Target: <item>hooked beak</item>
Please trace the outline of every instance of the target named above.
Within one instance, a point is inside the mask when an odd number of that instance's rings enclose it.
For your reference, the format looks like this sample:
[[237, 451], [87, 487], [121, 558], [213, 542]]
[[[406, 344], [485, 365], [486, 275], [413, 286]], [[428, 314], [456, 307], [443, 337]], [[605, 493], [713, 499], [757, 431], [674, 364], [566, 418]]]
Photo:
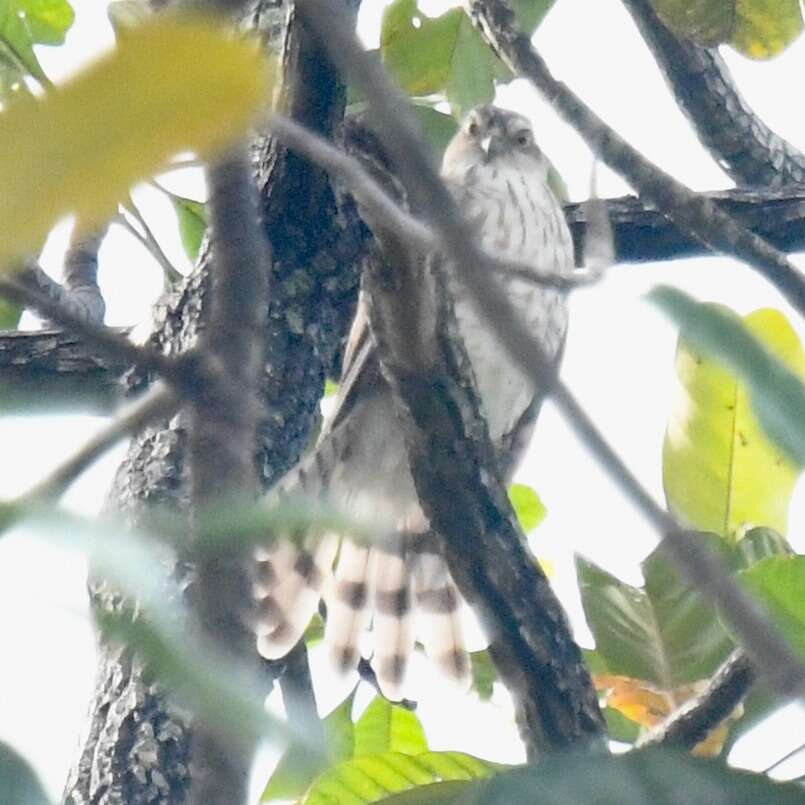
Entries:
[[479, 143], [484, 157], [484, 161], [488, 163], [492, 161], [500, 152], [501, 141], [503, 136], [501, 132], [494, 130], [482, 138]]

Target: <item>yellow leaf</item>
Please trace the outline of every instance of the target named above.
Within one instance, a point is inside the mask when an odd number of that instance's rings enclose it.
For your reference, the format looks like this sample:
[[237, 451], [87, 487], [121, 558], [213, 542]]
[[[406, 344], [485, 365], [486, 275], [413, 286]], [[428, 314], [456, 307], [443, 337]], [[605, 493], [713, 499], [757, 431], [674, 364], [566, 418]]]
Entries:
[[[788, 504], [799, 471], [762, 432], [752, 411], [746, 388], [718, 363], [704, 358], [689, 348], [681, 337], [675, 364], [680, 384], [674, 408], [668, 424], [663, 451], [663, 481], [669, 506], [678, 517], [690, 527], [719, 534], [732, 541], [736, 540], [748, 525], [768, 526], [782, 534], [786, 532]], [[763, 308], [744, 318], [745, 325], [779, 358], [802, 377], [805, 372], [805, 354], [794, 331], [779, 311]]]
[[131, 30], [115, 50], [65, 85], [54, 90], [38, 102], [14, 106], [0, 116], [0, 266], [32, 250], [59, 218], [74, 212], [87, 228], [107, 217], [134, 182], [158, 171], [175, 153], [190, 149], [208, 158], [245, 134], [251, 121], [269, 105], [271, 81], [269, 67], [254, 45], [230, 37], [209, 23], [162, 18]]
[[671, 713], [671, 703], [668, 696], [650, 686], [646, 682], [625, 676], [609, 675], [595, 675], [593, 679], [595, 686], [603, 695], [606, 705], [619, 711], [630, 720], [644, 727], [655, 726]]

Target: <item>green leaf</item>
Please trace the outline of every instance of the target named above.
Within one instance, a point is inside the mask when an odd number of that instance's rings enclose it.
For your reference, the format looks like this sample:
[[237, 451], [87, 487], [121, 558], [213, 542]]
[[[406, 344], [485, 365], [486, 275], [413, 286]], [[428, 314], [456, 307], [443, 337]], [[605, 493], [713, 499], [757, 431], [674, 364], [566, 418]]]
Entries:
[[207, 225], [205, 204], [194, 200], [176, 195], [169, 194], [177, 217], [181, 242], [190, 261], [194, 263], [198, 255]]
[[494, 97], [494, 81], [496, 77], [508, 77], [509, 73], [482, 40], [463, 10], [454, 8], [435, 18], [428, 17], [419, 11], [416, 0], [395, 0], [384, 12], [381, 30], [381, 56], [384, 63], [404, 91], [412, 95], [425, 95], [442, 92], [446, 94], [455, 117], [462, 117], [472, 106], [489, 101]]
[[482, 651], [470, 652], [470, 656], [472, 679], [472, 686], [482, 701], [487, 701], [491, 698], [493, 691], [493, 685], [497, 681], [498, 677], [497, 671], [487, 650], [480, 650]]
[[310, 752], [308, 748], [294, 743], [285, 753], [271, 776], [261, 797], [260, 802], [267, 803], [297, 798], [304, 793], [316, 777], [331, 765], [351, 758], [353, 750], [353, 725], [351, 717], [355, 690], [323, 720], [327, 749], [326, 757]]
[[776, 625], [798, 653], [805, 656], [805, 556], [778, 556], [762, 560], [751, 567], [739, 573], [739, 577], [760, 600], [767, 609]]
[[415, 101], [412, 105], [412, 109], [419, 121], [428, 140], [436, 154], [440, 157], [448, 144], [458, 129], [458, 124], [452, 116], [438, 111], [430, 105]]
[[607, 727], [607, 735], [610, 740], [618, 741], [623, 743], [632, 744], [638, 739], [642, 726], [628, 718], [618, 710], [612, 707], [605, 707], [603, 713]]
[[[785, 532], [789, 503], [799, 471], [760, 428], [752, 409], [748, 389], [718, 362], [707, 358], [688, 342], [688, 333], [682, 331], [675, 361], [680, 385], [675, 406], [668, 424], [663, 450], [663, 475], [668, 505], [677, 517], [692, 528], [715, 532], [735, 542], [747, 525], [759, 524]], [[777, 357], [797, 371], [805, 369], [805, 355], [796, 334], [782, 314], [775, 310], [766, 309], [753, 312], [744, 319], [745, 326]]]
[[356, 690], [354, 688], [349, 696], [324, 719], [325, 734], [327, 741], [328, 756], [333, 763], [349, 759], [354, 755], [355, 739], [355, 729], [352, 719], [352, 712]]
[[50, 801], [34, 770], [26, 760], [12, 748], [0, 741], [0, 802], [10, 805], [47, 805]]
[[466, 14], [462, 13], [453, 50], [450, 68], [444, 88], [445, 93], [455, 117], [461, 120], [474, 106], [491, 102], [495, 94], [495, 78], [500, 75], [507, 76], [505, 70], [482, 39]]
[[555, 0], [510, 0], [509, 4], [513, 10], [523, 31], [529, 35], [533, 33], [542, 21], [545, 16], [555, 3]]
[[546, 510], [544, 505], [537, 494], [532, 488], [524, 484], [514, 483], [509, 486], [508, 495], [519, 521], [521, 527], [526, 534], [542, 522], [546, 515]]
[[387, 796], [440, 781], [475, 780], [484, 778], [501, 767], [459, 752], [427, 752], [412, 756], [390, 751], [382, 753], [358, 756], [327, 771], [316, 780], [301, 802], [305, 805], [362, 805], [383, 800]]
[[354, 734], [354, 756], [391, 752], [412, 755], [416, 755], [428, 749], [424, 732], [415, 712], [389, 702], [378, 695], [369, 705], [355, 725]]
[[181, 22], [167, 16], [155, 16], [155, 21], [132, 30], [114, 51], [85, 72], [36, 103], [16, 105], [0, 114], [0, 263], [6, 263], [34, 248], [59, 218], [74, 212], [85, 229], [108, 217], [133, 183], [158, 170], [178, 151], [193, 150], [205, 157], [216, 153], [238, 137], [244, 136], [253, 117], [268, 106], [271, 82], [267, 65], [252, 44], [230, 37], [211, 24]]
[[466, 805], [468, 793], [471, 789], [472, 783], [468, 781], [450, 781], [423, 785], [402, 793], [383, 798], [381, 802], [385, 805]]
[[72, 7], [64, 0], [0, 0], [0, 55], [35, 78], [47, 87], [50, 83], [34, 53], [33, 44], [58, 45], [63, 44], [66, 32], [73, 23], [74, 15]]
[[[710, 676], [731, 651], [733, 644], [711, 605], [676, 571], [675, 566], [666, 558], [664, 546], [659, 546], [642, 564], [645, 581], [643, 588], [629, 585], [584, 559], [577, 557], [577, 569], [583, 605], [587, 621], [596, 641], [596, 650], [605, 663], [609, 673], [645, 681], [664, 691], [672, 691], [681, 686]], [[727, 547], [713, 535], [700, 535], [716, 551], [727, 557]]]
[[[779, 324], [765, 333], [774, 333], [766, 345], [750, 332], [751, 316], [746, 325], [735, 315], [709, 305], [700, 304], [683, 292], [661, 285], [649, 294], [649, 298], [685, 329], [685, 339], [696, 349], [723, 362], [746, 386], [755, 416], [764, 430], [799, 467], [805, 465], [805, 387], [800, 380], [803, 364], [802, 353], [798, 343], [793, 344], [780, 320], [780, 314], [775, 314]], [[755, 523], [770, 526], [782, 532], [784, 528], [769, 522]], [[770, 317], [774, 312], [762, 311], [763, 317]], [[776, 355], [785, 355], [782, 362]]]
[[16, 330], [23, 311], [23, 309], [4, 299], [0, 299], [0, 330]]
[[750, 529], [740, 540], [737, 546], [739, 559], [742, 567], [746, 568], [766, 558], [774, 556], [791, 555], [793, 551], [786, 539], [772, 529], [761, 527]]
[[748, 57], [759, 59], [774, 56], [796, 39], [804, 26], [799, 0], [698, 0], [694, 4], [688, 0], [652, 0], [652, 4], [663, 23], [681, 36], [710, 47], [727, 42]]
[[73, 24], [75, 16], [73, 8], [66, 0], [11, 0], [10, 4], [24, 20], [33, 43], [56, 46], [64, 43], [66, 34]]
[[756, 59], [769, 58], [778, 54], [799, 36], [803, 28], [802, 10], [798, 0], [736, 0], [736, 24], [730, 44], [746, 56]]
[[467, 789], [464, 802], [477, 804], [533, 805], [550, 802], [565, 805], [692, 805], [757, 805], [762, 802], [777, 805], [803, 805], [805, 798], [802, 788], [795, 784], [779, 784], [762, 775], [731, 769], [721, 762], [697, 758], [667, 749], [653, 748], [633, 751], [619, 756], [589, 755], [553, 755], [542, 760], [538, 765], [507, 771], [473, 785]]
[[381, 58], [402, 89], [413, 95], [426, 95], [442, 91], [448, 79], [452, 56], [463, 11], [454, 8], [434, 19], [419, 13], [416, 0], [394, 0], [383, 12], [380, 40]]

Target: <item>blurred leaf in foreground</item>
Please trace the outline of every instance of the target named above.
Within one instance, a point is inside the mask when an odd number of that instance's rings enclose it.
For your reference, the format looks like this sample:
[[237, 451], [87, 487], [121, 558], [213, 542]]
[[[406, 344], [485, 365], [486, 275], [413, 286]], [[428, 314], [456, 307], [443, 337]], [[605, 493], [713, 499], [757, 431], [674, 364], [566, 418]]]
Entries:
[[61, 216], [76, 212], [83, 227], [89, 228], [108, 217], [133, 183], [163, 168], [172, 154], [191, 149], [205, 157], [213, 156], [243, 134], [258, 114], [268, 108], [271, 84], [269, 67], [254, 45], [231, 37], [209, 24], [158, 17], [154, 22], [132, 29], [115, 50], [77, 77], [35, 103], [17, 104], [0, 115], [0, 263], [6, 263], [34, 248]]

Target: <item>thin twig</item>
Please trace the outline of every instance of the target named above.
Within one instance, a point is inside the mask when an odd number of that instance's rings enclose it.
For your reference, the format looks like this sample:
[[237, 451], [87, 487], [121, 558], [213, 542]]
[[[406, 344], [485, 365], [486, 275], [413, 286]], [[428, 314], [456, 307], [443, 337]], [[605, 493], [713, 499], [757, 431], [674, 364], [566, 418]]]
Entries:
[[171, 384], [183, 385], [184, 381], [182, 365], [190, 361], [177, 361], [154, 350], [135, 345], [127, 338], [106, 327], [92, 323], [66, 309], [57, 301], [29, 286], [14, 279], [0, 279], [0, 295], [18, 305], [33, 309], [40, 315], [71, 332], [96, 349], [103, 355], [118, 361], [135, 365], [147, 371], [152, 371]]
[[105, 428], [85, 443], [76, 453], [57, 468], [47, 477], [18, 499], [16, 503], [26, 506], [36, 503], [54, 503], [76, 479], [104, 453], [122, 439], [138, 432], [149, 423], [163, 417], [171, 415], [179, 405], [179, 399], [174, 392], [157, 383], [145, 396], [133, 403]]
[[[139, 239], [162, 268], [169, 282], [174, 283], [181, 281], [184, 277], [173, 264], [164, 252], [149, 226], [133, 199], [129, 196], [127, 204], [121, 205], [125, 211], [132, 215], [142, 228], [143, 236]], [[133, 232], [133, 227], [128, 226], [129, 231]]]
[[[570, 391], [556, 377], [556, 372], [540, 345], [536, 343], [489, 272], [447, 189], [438, 178], [426, 142], [409, 108], [386, 75], [379, 61], [363, 51], [341, 8], [331, 0], [299, 0], [298, 7], [334, 61], [369, 100], [373, 117], [409, 194], [427, 214], [478, 309], [496, 333], [509, 355], [549, 394], [578, 437], [625, 494], [668, 543], [670, 554], [701, 592], [717, 604], [725, 620], [740, 637], [751, 656], [780, 695], [805, 695], [805, 668], [756, 601], [743, 591], [725, 568], [692, 534], [685, 532], [663, 508], [658, 505], [601, 434]], [[794, 267], [784, 260], [781, 270], [787, 278], [781, 285], [796, 300], [805, 303], [805, 287]], [[747, 246], [746, 232], [725, 215], [741, 236], [740, 242]], [[598, 133], [602, 140], [618, 136], [608, 130]], [[774, 255], [780, 254], [758, 239]]]
[[758, 773], [764, 775], [768, 775], [773, 771], [777, 769], [785, 763], [804, 751], [805, 751], [805, 743], [802, 743], [788, 752], [782, 757]]

